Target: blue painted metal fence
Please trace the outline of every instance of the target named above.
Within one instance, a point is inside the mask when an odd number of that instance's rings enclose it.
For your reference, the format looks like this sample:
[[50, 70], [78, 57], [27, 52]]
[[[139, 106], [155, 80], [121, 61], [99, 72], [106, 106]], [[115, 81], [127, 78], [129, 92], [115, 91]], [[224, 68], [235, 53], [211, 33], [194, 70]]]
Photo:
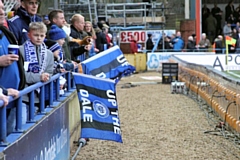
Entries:
[[[30, 95], [29, 102], [29, 110], [27, 122], [30, 123], [36, 123], [35, 119], [37, 115], [35, 115], [34, 92], [36, 89], [40, 88], [40, 104], [39, 111], [38, 115], [45, 115], [47, 109], [51, 109], [52, 107], [57, 105], [61, 100], [62, 99], [66, 98], [69, 94], [68, 93], [75, 90], [75, 86], [72, 78], [71, 77], [71, 72], [67, 72], [65, 73], [53, 75], [49, 81], [44, 83], [40, 82], [37, 83], [28, 87], [23, 90], [20, 91], [19, 98], [15, 99], [12, 98], [14, 97], [9, 96], [9, 101], [17, 101], [16, 114], [16, 127], [14, 132], [24, 133], [23, 132], [22, 123], [22, 96], [28, 94]], [[1, 107], [3, 106], [3, 102], [4, 101], [0, 100], [0, 138], [1, 140], [0, 147], [3, 147], [8, 145], [7, 136], [7, 122], [6, 111], [6, 107]], [[59, 91], [60, 88], [59, 83], [59, 78], [60, 76], [64, 76], [66, 78], [67, 82], [67, 88], [64, 95], [60, 98]], [[47, 85], [50, 85], [49, 94], [49, 100], [46, 101], [50, 104], [46, 108], [45, 101], [45, 94], [44, 90]], [[54, 94], [54, 86], [56, 90], [57, 91], [55, 95]]]

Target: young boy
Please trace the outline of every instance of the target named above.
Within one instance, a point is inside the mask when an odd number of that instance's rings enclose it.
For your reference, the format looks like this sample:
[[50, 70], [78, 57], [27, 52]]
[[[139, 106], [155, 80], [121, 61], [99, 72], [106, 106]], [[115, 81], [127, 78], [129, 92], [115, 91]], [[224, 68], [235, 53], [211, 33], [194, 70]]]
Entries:
[[58, 61], [62, 63], [66, 71], [73, 71], [74, 69], [74, 65], [73, 65], [75, 62], [72, 63], [66, 62], [63, 52], [62, 47], [65, 42], [65, 39], [67, 35], [66, 34], [64, 30], [55, 25], [52, 25], [48, 33], [49, 39], [54, 41], [58, 43], [61, 47], [59, 55], [59, 59]]
[[[52, 52], [54, 56], [54, 74], [61, 73], [65, 72], [65, 69], [62, 63], [61, 58], [61, 54], [60, 56], [61, 50], [61, 46], [58, 44], [59, 43], [52, 40], [47, 40], [47, 39], [44, 41], [47, 47], [51, 52], [52, 50]], [[60, 76], [59, 80], [60, 86], [60, 95], [63, 95], [64, 94], [64, 90], [66, 83], [66, 79], [64, 77]]]
[[[47, 48], [44, 42], [44, 40], [46, 35], [47, 29], [44, 23], [42, 22], [31, 22], [29, 26], [29, 30], [28, 34], [29, 40], [25, 41], [19, 48], [19, 53], [23, 56], [24, 60], [24, 64], [26, 80], [28, 86], [34, 84], [38, 82], [44, 82], [48, 81], [53, 73], [54, 60], [53, 53], [49, 50]], [[39, 102], [39, 97], [40, 91], [38, 88], [35, 93], [35, 97], [34, 101], [37, 106], [38, 106]], [[26, 94], [24, 97], [23, 95], [23, 101], [27, 103], [29, 102], [29, 98]], [[44, 92], [47, 93], [47, 91]]]
[[47, 29], [44, 23], [42, 22], [31, 22], [29, 26], [29, 34], [28, 32], [29, 39], [22, 45], [19, 48], [20, 53], [23, 55], [24, 59], [25, 72], [27, 83], [28, 84], [33, 84], [41, 81], [44, 82], [48, 81], [53, 73], [54, 60], [53, 53], [49, 50], [47, 48], [44, 42], [45, 37], [46, 35]]

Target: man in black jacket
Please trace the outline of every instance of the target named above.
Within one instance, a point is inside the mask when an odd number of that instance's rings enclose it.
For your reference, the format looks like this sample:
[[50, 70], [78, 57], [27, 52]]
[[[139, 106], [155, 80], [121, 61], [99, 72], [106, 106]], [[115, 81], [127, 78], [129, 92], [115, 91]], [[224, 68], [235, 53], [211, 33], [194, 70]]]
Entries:
[[[71, 27], [70, 37], [74, 38], [75, 39], [83, 40], [83, 39], [88, 37], [88, 34], [84, 31], [85, 21], [84, 17], [82, 15], [78, 14], [74, 14], [71, 19], [71, 24], [70, 29]], [[77, 60], [84, 61], [86, 58], [85, 52], [86, 53], [91, 49], [91, 45], [80, 45], [79, 43], [73, 42], [69, 42], [72, 53], [72, 57], [75, 62]], [[88, 40], [89, 42], [91, 41], [91, 37], [90, 36]]]
[[195, 44], [195, 43], [192, 36], [190, 36], [188, 37], [187, 48], [187, 52], [195, 52], [196, 49]]
[[218, 54], [224, 54], [222, 53], [223, 51], [223, 43], [222, 45], [223, 41], [223, 37], [220, 35], [216, 38], [215, 43], [215, 53]]
[[146, 44], [146, 49], [148, 50], [152, 50], [154, 48], [154, 44], [152, 40], [152, 34], [148, 34], [148, 38]]

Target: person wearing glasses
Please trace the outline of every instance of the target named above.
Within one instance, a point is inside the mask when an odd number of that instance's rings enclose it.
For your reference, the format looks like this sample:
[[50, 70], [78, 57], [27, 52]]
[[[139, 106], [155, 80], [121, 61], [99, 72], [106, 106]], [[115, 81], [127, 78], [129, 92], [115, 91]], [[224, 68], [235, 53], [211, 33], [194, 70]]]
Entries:
[[25, 41], [29, 39], [28, 34], [27, 36], [29, 29], [29, 24], [32, 22], [42, 22], [42, 18], [36, 14], [40, 3], [40, 0], [21, 0], [21, 5], [17, 10], [14, 16], [10, 19], [8, 21], [9, 30], [13, 32], [17, 40], [19, 45], [22, 45]]

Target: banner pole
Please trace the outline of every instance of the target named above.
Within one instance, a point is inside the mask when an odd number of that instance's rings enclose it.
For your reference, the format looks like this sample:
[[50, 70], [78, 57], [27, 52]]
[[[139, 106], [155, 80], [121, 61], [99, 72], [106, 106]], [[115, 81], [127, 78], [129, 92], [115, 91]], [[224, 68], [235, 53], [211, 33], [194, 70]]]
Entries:
[[78, 142], [79, 146], [77, 150], [71, 160], [75, 160], [75, 159], [80, 151], [81, 148], [87, 144], [85, 143], [87, 143], [85, 138], [80, 138]]

